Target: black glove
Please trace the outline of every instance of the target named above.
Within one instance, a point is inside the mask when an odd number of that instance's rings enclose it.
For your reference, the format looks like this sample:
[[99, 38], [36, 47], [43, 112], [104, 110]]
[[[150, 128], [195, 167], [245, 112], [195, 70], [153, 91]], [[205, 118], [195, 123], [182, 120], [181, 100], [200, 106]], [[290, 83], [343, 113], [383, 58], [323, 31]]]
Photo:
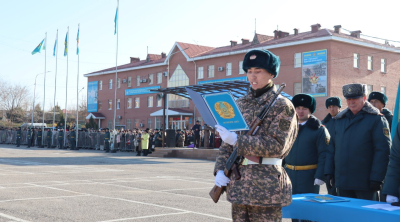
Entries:
[[376, 181], [372, 181], [371, 179], [369, 186], [372, 191], [377, 191], [381, 190], [381, 182]]
[[400, 202], [394, 202], [390, 204], [393, 206], [400, 206]]
[[329, 190], [333, 188], [335, 185], [335, 180], [333, 175], [329, 174], [327, 175], [326, 176], [326, 183], [327, 187]]

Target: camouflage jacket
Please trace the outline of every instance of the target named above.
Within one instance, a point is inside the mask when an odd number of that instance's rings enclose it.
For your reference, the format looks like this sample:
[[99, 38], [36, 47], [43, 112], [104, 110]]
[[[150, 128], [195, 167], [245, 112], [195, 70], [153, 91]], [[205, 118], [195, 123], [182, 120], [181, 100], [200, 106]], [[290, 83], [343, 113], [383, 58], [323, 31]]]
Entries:
[[[241, 180], [235, 180], [232, 174], [231, 180], [227, 187], [227, 198], [229, 202], [238, 204], [281, 207], [289, 205], [291, 202], [292, 187], [291, 182], [284, 168], [280, 165], [264, 165], [257, 164], [253, 165], [241, 165], [239, 169], [241, 176]], [[281, 95], [275, 103], [254, 136], [244, 135], [244, 133], [239, 134], [237, 139], [238, 155], [255, 156], [267, 158], [278, 158], [282, 159], [287, 156], [296, 138], [298, 131], [298, 119], [291, 101]], [[240, 108], [247, 123], [250, 125], [257, 116], [263, 107], [271, 101], [272, 97], [276, 92], [276, 88], [274, 87], [256, 99], [251, 93], [237, 100], [238, 107]], [[226, 162], [234, 147], [224, 143], [220, 147], [214, 170], [214, 176], [218, 170], [224, 170]]]

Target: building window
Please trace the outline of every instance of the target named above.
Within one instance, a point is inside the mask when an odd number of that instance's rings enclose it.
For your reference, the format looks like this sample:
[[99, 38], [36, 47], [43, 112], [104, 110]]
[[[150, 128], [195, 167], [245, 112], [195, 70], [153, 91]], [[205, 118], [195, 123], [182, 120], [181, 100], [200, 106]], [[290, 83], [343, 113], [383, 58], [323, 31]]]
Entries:
[[137, 86], [140, 86], [140, 80], [141, 82], [140, 76], [137, 76]]
[[373, 57], [372, 56], [368, 56], [368, 70], [373, 70]]
[[381, 93], [382, 93], [386, 95], [386, 87], [382, 86], [381, 87]]
[[98, 85], [99, 90], [102, 90], [102, 80], [99, 81], [99, 87]]
[[128, 87], [131, 87], [131, 77], [128, 77]]
[[354, 52], [353, 59], [353, 67], [355, 68], [359, 68], [359, 54], [355, 53]]
[[156, 116], [156, 128], [159, 129], [161, 128], [161, 118], [157, 118]]
[[134, 126], [135, 128], [139, 128], [139, 121], [140, 120], [136, 119], [134, 121]]
[[147, 122], [147, 126], [148, 128], [152, 128], [152, 118], [148, 118]]
[[154, 78], [154, 74], [150, 74], [149, 77], [149, 85], [152, 85], [154, 80], [153, 80]]
[[239, 61], [239, 74], [244, 74], [245, 72], [243, 69], [243, 61]]
[[148, 99], [148, 107], [153, 107], [153, 96], [149, 96]]
[[132, 98], [128, 98], [127, 101], [127, 108], [130, 109], [132, 108]]
[[108, 109], [111, 110], [112, 110], [112, 100], [108, 100]]
[[367, 85], [367, 91], [368, 89], [367, 96], [368, 98], [369, 94], [373, 91], [373, 85]]
[[294, 83], [294, 95], [298, 94], [302, 92], [302, 83]]
[[121, 79], [119, 77], [117, 80], [117, 88], [120, 88], [121, 84]]
[[135, 98], [135, 108], [140, 108], [140, 98]]
[[112, 89], [113, 82], [111, 78], [109, 81], [109, 89]]
[[213, 78], [214, 76], [215, 68], [214, 70], [214, 65], [210, 65], [209, 67], [208, 65], [208, 78]]
[[[168, 86], [170, 87], [187, 86], [189, 85], [189, 78], [181, 67], [182, 66], [178, 65], [168, 82]], [[189, 107], [189, 99], [176, 95], [170, 94], [168, 97], [168, 107], [173, 108]]]
[[386, 59], [381, 59], [381, 71], [382, 73], [386, 73]]
[[162, 97], [158, 97], [157, 95], [156, 99], [157, 97], [157, 107], [161, 107], [162, 105]]
[[129, 119], [127, 119], [127, 124], [126, 129], [130, 129], [129, 130], [131, 129], [131, 120]]
[[108, 128], [111, 129], [112, 129], [112, 124], [113, 124], [112, 120], [109, 120], [108, 123]]
[[120, 109], [120, 99], [117, 99], [117, 103], [116, 106], [117, 104], [117, 109]]
[[161, 84], [162, 82], [162, 73], [157, 73], [157, 84]]
[[203, 79], [204, 78], [203, 67], [198, 67], [198, 79]]
[[232, 63], [227, 63], [226, 66], [226, 76], [228, 76], [232, 75]]
[[297, 68], [301, 67], [302, 62], [301, 59], [301, 53], [295, 53], [294, 56], [294, 68]]
[[101, 110], [102, 106], [102, 102], [100, 101], [98, 101], [98, 110]]
[[120, 125], [120, 120], [117, 118], [115, 121], [115, 125], [117, 126]]

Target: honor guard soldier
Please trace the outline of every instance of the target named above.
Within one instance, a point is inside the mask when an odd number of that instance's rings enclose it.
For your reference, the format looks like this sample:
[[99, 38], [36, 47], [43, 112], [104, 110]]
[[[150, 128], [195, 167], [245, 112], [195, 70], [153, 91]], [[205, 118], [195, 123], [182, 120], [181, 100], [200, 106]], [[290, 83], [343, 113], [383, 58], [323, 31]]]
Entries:
[[70, 150], [77, 150], [76, 145], [76, 133], [74, 129], [75, 128], [71, 128], [71, 131], [69, 135], [68, 135], [71, 146]]
[[17, 147], [20, 147], [21, 140], [22, 130], [21, 132], [21, 127], [18, 127], [16, 134], [16, 143]]
[[43, 148], [42, 145], [42, 134], [43, 136], [42, 130], [40, 127], [39, 130], [37, 134], [37, 144], [39, 148]]
[[155, 134], [154, 138], [155, 142], [155, 147], [162, 147], [162, 137], [158, 129], [155, 129]]
[[[329, 133], [332, 134], [332, 132], [334, 125], [334, 117], [339, 113], [342, 106], [342, 102], [340, 98], [338, 97], [330, 97], [326, 100], [325, 105], [329, 112], [326, 117], [322, 120], [322, 124], [327, 128]], [[330, 186], [327, 184], [326, 183], [328, 194], [337, 196], [336, 188], [334, 186]]]
[[63, 128], [60, 128], [60, 131], [58, 133], [58, 137], [59, 149], [64, 149], [64, 133]]
[[391, 128], [393, 116], [392, 112], [389, 109], [385, 108], [388, 100], [387, 96], [384, 94], [383, 93], [374, 91], [369, 94], [368, 101], [382, 113], [385, 117], [388, 122], [389, 126], [389, 130], [391, 130]]
[[192, 127], [193, 133], [194, 131], [195, 142], [195, 144], [194, 142], [196, 148], [199, 148], [201, 144], [201, 139], [200, 135], [201, 129], [200, 121], [198, 120], [197, 120], [195, 125]]
[[50, 129], [47, 129], [46, 137], [47, 145], [48, 148], [52, 148], [52, 141], [51, 143], [52, 137], [52, 133]]
[[393, 144], [391, 148], [390, 155], [390, 159], [389, 164], [386, 175], [385, 180], [384, 186], [382, 191], [383, 195], [387, 195], [386, 198], [386, 202], [391, 203], [395, 206], [400, 206], [399, 198], [400, 196], [400, 124], [398, 124], [396, 129], [392, 129], [396, 131], [393, 138]]
[[31, 128], [28, 128], [27, 135], [27, 148], [30, 148], [32, 143], [32, 133]]
[[106, 130], [104, 140], [104, 146], [105, 152], [110, 152], [110, 136], [111, 136], [108, 128], [106, 128]]
[[316, 101], [314, 97], [308, 94], [297, 94], [291, 99], [299, 119], [299, 131], [296, 139], [289, 153], [285, 159], [285, 168], [291, 180], [293, 189], [292, 194], [311, 193], [319, 193], [321, 185], [325, 184], [324, 179], [325, 159], [330, 141], [330, 135], [327, 129], [322, 124], [313, 114], [316, 108]]
[[389, 127], [387, 120], [379, 111], [367, 101], [367, 92], [366, 85], [362, 84], [349, 84], [342, 87], [343, 95], [346, 98], [347, 108], [336, 115], [334, 127], [332, 131], [332, 139], [333, 145], [327, 156], [326, 165], [327, 183], [333, 186], [333, 180], [332, 176], [334, 173], [335, 179], [335, 184], [339, 196], [370, 200], [379, 200], [377, 193], [380, 189], [385, 176], [389, 160], [389, 154], [391, 145], [391, 141]]
[[[282, 207], [289, 205], [292, 200], [291, 194], [292, 186], [287, 174], [282, 165], [282, 159], [287, 156], [296, 138], [298, 130], [298, 122], [293, 105], [287, 98], [280, 96], [272, 105], [269, 113], [253, 135], [248, 135], [243, 132], [231, 132], [224, 127], [219, 125], [215, 126], [223, 141], [219, 151], [214, 170], [215, 184], [220, 187], [226, 185], [227, 200], [232, 203], [232, 221], [282, 221]], [[246, 73], [251, 86], [251, 92], [235, 101], [241, 111], [246, 122], [250, 125], [265, 106], [271, 103], [273, 97], [277, 91], [271, 79], [278, 77], [280, 65], [280, 59], [268, 50], [251, 50], [245, 56], [243, 62], [243, 69]], [[238, 169], [242, 178], [236, 181], [232, 173], [230, 178], [226, 177], [224, 171], [227, 159], [236, 147], [238, 156], [245, 156], [244, 160]]]

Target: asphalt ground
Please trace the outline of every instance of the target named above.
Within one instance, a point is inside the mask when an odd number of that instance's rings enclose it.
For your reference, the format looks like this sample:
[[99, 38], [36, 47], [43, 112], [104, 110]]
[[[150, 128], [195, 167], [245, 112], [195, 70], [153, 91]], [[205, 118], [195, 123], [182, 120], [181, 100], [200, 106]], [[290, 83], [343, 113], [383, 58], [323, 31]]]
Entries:
[[212, 174], [214, 161], [172, 158], [138, 157], [132, 152], [105, 153], [100, 151], [82, 150], [77, 151], [41, 148], [27, 148], [23, 146], [18, 148], [13, 145], [0, 144], [0, 222], [5, 221], [112, 221], [225, 221], [231, 221], [231, 207], [224, 194], [216, 205], [207, 194], [215, 184]]

